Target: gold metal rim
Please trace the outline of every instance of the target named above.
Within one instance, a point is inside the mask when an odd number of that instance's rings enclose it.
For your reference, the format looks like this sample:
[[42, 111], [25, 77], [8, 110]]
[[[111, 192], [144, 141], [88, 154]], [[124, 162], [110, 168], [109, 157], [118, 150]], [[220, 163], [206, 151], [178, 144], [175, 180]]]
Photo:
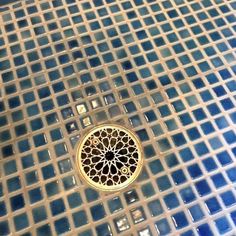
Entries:
[[[133, 183], [140, 173], [143, 165], [143, 155], [141, 143], [134, 132], [130, 130], [125, 127], [115, 124], [102, 124], [92, 129], [88, 132], [85, 135], [80, 141], [77, 148], [76, 153], [76, 165], [78, 169], [78, 171], [83, 180], [89, 185], [94, 188], [101, 191], [118, 191], [125, 188], [132, 183]], [[130, 176], [127, 180], [121, 183], [113, 185], [107, 185], [103, 183], [98, 183], [91, 179], [85, 171], [84, 168], [82, 161], [82, 153], [84, 153], [84, 146], [86, 142], [88, 142], [89, 138], [94, 134], [99, 131], [100, 132], [105, 129], [119, 130], [117, 131], [122, 132], [124, 132], [134, 143], [135, 148], [136, 146], [136, 152], [138, 156], [137, 158], [136, 167], [135, 171]], [[129, 167], [125, 166], [124, 166], [122, 170], [121, 170], [123, 174], [127, 173], [129, 171]], [[97, 140], [94, 140], [95, 143], [101, 141]]]

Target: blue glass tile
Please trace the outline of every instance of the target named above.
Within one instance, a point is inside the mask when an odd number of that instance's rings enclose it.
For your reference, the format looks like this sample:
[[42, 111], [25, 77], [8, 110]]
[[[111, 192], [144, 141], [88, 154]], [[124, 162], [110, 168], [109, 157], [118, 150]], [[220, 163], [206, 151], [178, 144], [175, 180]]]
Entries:
[[55, 145], [55, 152], [57, 157], [63, 156], [64, 155], [68, 152], [67, 149], [66, 145], [64, 143], [60, 143], [60, 144]]
[[180, 190], [180, 195], [184, 203], [188, 203], [193, 201], [197, 198], [196, 197], [191, 187], [187, 187]]
[[22, 230], [23, 229], [29, 226], [29, 223], [28, 218], [26, 213], [24, 213], [19, 215], [18, 215], [14, 217], [14, 223], [16, 231]]
[[209, 225], [207, 224], [203, 224], [197, 227], [197, 231], [199, 235], [199, 236], [203, 236], [207, 235], [208, 236], [212, 236], [214, 235]]
[[1, 221], [0, 224], [0, 235], [8, 235], [10, 233], [8, 221]]
[[226, 172], [231, 182], [235, 182], [236, 180], [236, 168], [234, 167], [229, 169], [226, 171]]
[[10, 198], [11, 207], [12, 211], [15, 211], [24, 207], [25, 206], [25, 202], [22, 194], [19, 194]]
[[211, 157], [205, 159], [204, 158], [203, 163], [205, 167], [208, 172], [215, 170], [217, 167], [216, 163], [213, 158], [209, 158]]
[[157, 141], [159, 147], [162, 152], [167, 151], [171, 148], [170, 144], [168, 140], [169, 139], [163, 138], [165, 139], [161, 139]]
[[180, 112], [186, 109], [182, 101], [180, 100], [173, 102], [172, 105], [174, 108], [176, 112]]
[[47, 140], [45, 134], [39, 134], [34, 136], [33, 137], [34, 143], [36, 147], [42, 146], [46, 144], [47, 142]]
[[144, 147], [144, 153], [146, 158], [149, 158], [155, 156], [156, 154], [155, 150], [152, 145], [148, 145]]
[[179, 162], [175, 154], [173, 153], [171, 154], [170, 154], [165, 157], [165, 161], [169, 168], [170, 166], [170, 168], [173, 167], [174, 167], [179, 164]]
[[164, 106], [161, 106], [158, 108], [160, 113], [161, 113], [161, 116], [164, 117], [168, 116], [172, 113], [171, 112], [168, 106], [166, 105], [162, 105]]
[[[133, 90], [136, 96], [137, 95], [144, 93], [144, 89], [140, 86], [142, 85], [135, 85], [133, 86], [132, 87]], [[147, 87], [150, 91], [151, 89], [149, 87], [151, 81], [148, 81], [146, 84]], [[154, 113], [154, 116], [156, 119], [155, 115]]]
[[71, 230], [69, 222], [67, 218], [63, 218], [56, 220], [54, 223], [57, 234], [60, 235], [64, 233], [69, 232]]
[[175, 193], [171, 193], [165, 196], [164, 197], [165, 204], [167, 205], [168, 209], [172, 209], [178, 207], [179, 205], [179, 201]]
[[224, 117], [220, 117], [216, 119], [215, 120], [215, 121], [219, 129], [221, 129], [225, 128], [229, 126], [228, 122]]
[[65, 105], [69, 103], [69, 99], [67, 95], [62, 95], [57, 97], [57, 102], [59, 106], [61, 106]]
[[210, 122], [206, 122], [202, 124], [201, 127], [201, 128], [204, 133], [205, 134], [209, 134], [215, 131], [215, 130], [213, 126]]
[[216, 218], [215, 223], [217, 228], [220, 234], [224, 234], [232, 229], [230, 224], [226, 217], [222, 217], [217, 219]]
[[159, 200], [157, 199], [158, 200], [154, 200], [148, 203], [148, 207], [152, 216], [154, 217], [159, 215], [163, 212], [163, 208]]
[[213, 197], [205, 201], [206, 206], [210, 214], [214, 214], [222, 210], [222, 209], [217, 199], [218, 198]]
[[220, 101], [222, 106], [223, 106], [224, 110], [226, 110], [226, 111], [234, 108], [233, 102], [228, 98], [227, 98], [225, 99], [224, 99]]
[[185, 126], [190, 124], [194, 122], [193, 121], [191, 117], [188, 113], [184, 113], [184, 114], [179, 115], [180, 120], [183, 125]]
[[161, 128], [160, 124], [156, 124], [158, 125], [155, 125], [151, 127], [153, 134], [157, 137], [162, 134], [164, 133], [162, 127]]
[[144, 97], [144, 98], [139, 99], [139, 103], [141, 107], [146, 107], [150, 105], [149, 100], [148, 102], [147, 98]]
[[127, 113], [131, 113], [137, 110], [136, 109], [136, 108], [133, 102], [128, 102], [130, 103], [126, 103], [125, 106], [125, 110]]
[[0, 117], [0, 127], [2, 127], [6, 125], [7, 125], [8, 122], [6, 117], [4, 116], [2, 117]]
[[227, 185], [227, 183], [224, 177], [221, 173], [217, 174], [216, 174], [212, 176], [211, 177], [211, 178], [216, 188], [220, 188], [226, 185]]
[[169, 180], [168, 176], [163, 176], [156, 179], [157, 186], [158, 184], [159, 191], [164, 191], [170, 188], [171, 186], [170, 180]]
[[144, 129], [142, 129], [136, 132], [139, 137], [141, 141], [145, 141], [149, 140], [149, 137], [147, 131]]
[[5, 92], [8, 96], [8, 94], [12, 94], [16, 92], [16, 86], [14, 85], [7, 85], [9, 86], [5, 86]]
[[58, 199], [53, 201], [50, 203], [51, 212], [53, 216], [61, 213], [65, 211], [65, 205], [63, 200], [62, 199]]
[[155, 222], [155, 226], [158, 234], [162, 236], [164, 235], [168, 235], [171, 231], [171, 229], [169, 225], [169, 224], [166, 219], [162, 219], [160, 220]]
[[81, 205], [82, 204], [82, 200], [80, 194], [76, 192], [74, 193], [73, 193], [67, 196], [68, 201], [70, 208], [74, 208]]
[[43, 199], [41, 188], [37, 188], [33, 189], [28, 192], [30, 203], [32, 204], [39, 201]]
[[32, 212], [34, 221], [34, 223], [37, 223], [43, 221], [47, 219], [47, 214], [46, 210], [44, 206], [39, 206], [41, 207], [34, 208]]
[[19, 106], [20, 106], [21, 103], [19, 97], [14, 97], [8, 100], [9, 106], [11, 109], [15, 108]]
[[232, 211], [230, 214], [231, 217], [235, 225], [236, 223], [236, 211]]
[[146, 168], [143, 168], [137, 180], [137, 181], [141, 181], [140, 182], [148, 179], [149, 177], [149, 175]]
[[224, 138], [228, 144], [232, 144], [236, 142], [236, 133], [235, 135], [234, 131], [230, 131], [226, 132], [223, 134]]
[[17, 177], [13, 177], [13, 178], [7, 180], [7, 182], [8, 192], [12, 192], [17, 190], [21, 188], [21, 184], [20, 179], [17, 175]]
[[[63, 83], [61, 82], [59, 82], [54, 84], [53, 83], [52, 87], [55, 93], [56, 93], [64, 91], [65, 87]], [[71, 82], [75, 80], [77, 83], [78, 81], [74, 79], [71, 79], [70, 82], [68, 80], [68, 84], [73, 83]]]
[[54, 108], [54, 104], [52, 100], [51, 99], [47, 99], [49, 100], [46, 100], [41, 103], [42, 107], [42, 108], [44, 112], [52, 110]]
[[192, 129], [188, 129], [187, 132], [188, 136], [191, 141], [195, 140], [201, 137], [201, 136], [197, 128], [190, 128]]
[[68, 159], [64, 159], [66, 160], [63, 160], [59, 162], [58, 163], [59, 168], [60, 172], [61, 173], [65, 173], [71, 171], [72, 169], [71, 161]]
[[186, 140], [183, 134], [175, 134], [177, 135], [173, 135], [172, 138], [174, 142], [175, 146], [181, 146], [185, 144], [186, 142]]
[[74, 176], [66, 176], [68, 177], [64, 177], [62, 180], [64, 189], [67, 190], [74, 188], [77, 184], [76, 180]]
[[198, 164], [194, 164], [190, 166], [189, 165], [188, 169], [190, 176], [194, 179], [199, 177], [202, 176], [202, 172]]
[[189, 224], [186, 216], [184, 212], [181, 212], [177, 213], [171, 216], [174, 224], [177, 229], [180, 229], [187, 226]]
[[20, 136], [26, 134], [27, 132], [27, 130], [26, 125], [22, 124], [23, 125], [19, 125], [15, 127], [15, 130], [16, 136]]
[[195, 185], [198, 192], [200, 196], [203, 196], [208, 194], [212, 191], [211, 190], [206, 180], [203, 180], [196, 182]]
[[234, 205], [236, 201], [236, 199], [232, 191], [228, 190], [230, 191], [223, 192], [225, 193], [220, 194], [220, 196], [225, 206], [228, 207]]
[[41, 118], [36, 118], [38, 119], [35, 119], [30, 122], [32, 131], [38, 130], [42, 128], [43, 128], [43, 123]]
[[146, 183], [148, 184], [144, 184], [141, 188], [143, 195], [147, 198], [153, 196], [155, 193], [155, 191], [151, 183]]
[[200, 109], [193, 110], [193, 114], [196, 120], [199, 121], [205, 119], [207, 117], [203, 109], [202, 108], [198, 108]]
[[[27, 112], [29, 116], [34, 116], [39, 114], [39, 108], [37, 104], [33, 105], [27, 107]], [[20, 114], [17, 115], [19, 116]], [[18, 117], [16, 117], [18, 118], [20, 117]]]
[[232, 160], [230, 156], [227, 151], [223, 151], [225, 152], [222, 152], [216, 155], [217, 157], [217, 158], [222, 166], [228, 165], [228, 164], [232, 163]]
[[149, 166], [150, 168], [152, 173], [155, 174], [162, 172], [164, 170], [162, 165], [160, 161], [161, 160], [155, 160], [151, 162], [150, 161]]
[[121, 210], [122, 208], [123, 210], [123, 206], [121, 201], [119, 197], [115, 197], [113, 198], [109, 200], [108, 199], [108, 204], [110, 212], [113, 213]]
[[50, 131], [50, 135], [53, 142], [54, 141], [59, 140], [63, 138], [63, 133], [62, 135], [61, 129], [55, 129]]
[[96, 229], [97, 235], [101, 235], [112, 236], [112, 233], [110, 225], [107, 223], [103, 223], [105, 224], [102, 224], [96, 227]]
[[88, 223], [88, 221], [87, 216], [84, 210], [81, 210], [83, 211], [79, 211], [72, 214], [74, 215], [72, 215], [75, 227], [80, 227]]
[[39, 163], [45, 162], [51, 159], [49, 151], [46, 149], [44, 150], [38, 151], [37, 154]]
[[1, 217], [7, 214], [6, 206], [4, 202], [0, 202], [0, 217]]
[[195, 205], [189, 208], [189, 212], [193, 221], [195, 222], [200, 220], [205, 217], [203, 212], [200, 206], [198, 205], [199, 204]]
[[45, 186], [48, 197], [55, 195], [58, 193], [59, 193], [59, 185], [57, 181], [52, 181], [54, 182], [47, 183]]
[[87, 188], [86, 190], [85, 188], [85, 193], [87, 201], [90, 202], [97, 200], [99, 197], [99, 196], [98, 192], [93, 189], [89, 188]]
[[185, 175], [183, 171], [182, 170], [178, 170], [173, 172], [172, 173], [171, 175], [173, 180], [175, 184], [175, 185], [179, 185], [185, 183], [187, 180]]
[[129, 191], [124, 193], [125, 198], [126, 202], [128, 205], [133, 203], [139, 200], [139, 198], [137, 192], [135, 190], [131, 190]]
[[233, 81], [226, 82], [228, 83], [226, 84], [229, 90], [232, 92], [236, 90], [235, 87], [236, 89], [236, 83], [233, 79]]
[[24, 103], [26, 103], [26, 104], [34, 101], [35, 100], [35, 96], [33, 92], [30, 92], [26, 93], [23, 95]]
[[213, 99], [213, 97], [210, 92], [206, 90], [207, 91], [204, 91], [200, 92], [200, 95], [203, 101], [205, 102], [209, 101]]
[[48, 87], [43, 87], [45, 88], [42, 88], [38, 90], [38, 94], [40, 99], [45, 98], [49, 96], [50, 96], [51, 92], [50, 94], [50, 91]]
[[199, 143], [194, 145], [196, 151], [199, 156], [205, 155], [205, 154], [209, 153], [209, 150], [204, 142]]
[[11, 135], [9, 131], [7, 130], [0, 132], [0, 142], [4, 142], [10, 140], [11, 139]]
[[100, 204], [98, 205], [92, 206], [90, 209], [94, 222], [95, 221], [99, 220], [105, 217], [106, 215], [105, 209], [104, 208], [102, 204]]
[[42, 169], [43, 178], [46, 179], [47, 179], [51, 178], [55, 176], [55, 172], [53, 166], [51, 165], [46, 165], [48, 166], [44, 166]]
[[191, 160], [195, 158], [194, 157], [192, 152], [189, 148], [185, 148], [181, 150], [180, 151], [180, 155], [183, 161], [186, 162]]
[[52, 114], [48, 114], [46, 117], [46, 120], [48, 124], [49, 125], [57, 123], [59, 121], [58, 117], [56, 113], [50, 113]]
[[154, 112], [153, 111], [149, 111], [144, 113], [145, 118], [147, 121], [148, 122], [152, 122], [156, 120], [157, 120], [157, 118]]
[[11, 161], [5, 163], [4, 165], [4, 169], [5, 175], [9, 175], [13, 173], [17, 172], [16, 162], [15, 160], [11, 160]]

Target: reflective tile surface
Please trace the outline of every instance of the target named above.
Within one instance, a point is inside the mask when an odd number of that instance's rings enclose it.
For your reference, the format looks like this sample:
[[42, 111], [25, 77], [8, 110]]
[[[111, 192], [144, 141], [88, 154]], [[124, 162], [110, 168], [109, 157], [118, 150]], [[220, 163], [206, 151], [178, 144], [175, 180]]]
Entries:
[[[162, 1], [148, 0], [96, 0], [92, 1], [64, 0], [29, 0], [2, 7], [0, 14], [0, 69], [1, 73], [0, 112], [0, 235], [34, 235], [38, 236], [65, 235], [81, 236], [136, 235], [142, 236], [171, 235], [191, 236], [234, 235], [236, 231], [236, 168], [235, 164], [236, 148], [236, 100], [236, 56], [235, 52], [236, 10], [236, 1], [212, 0], [193, 1], [181, 0]], [[105, 194], [91, 189], [80, 180], [74, 162], [76, 144], [88, 129], [105, 122], [122, 124], [136, 132], [143, 145], [145, 162], [142, 173], [137, 181], [126, 189], [117, 193]]]

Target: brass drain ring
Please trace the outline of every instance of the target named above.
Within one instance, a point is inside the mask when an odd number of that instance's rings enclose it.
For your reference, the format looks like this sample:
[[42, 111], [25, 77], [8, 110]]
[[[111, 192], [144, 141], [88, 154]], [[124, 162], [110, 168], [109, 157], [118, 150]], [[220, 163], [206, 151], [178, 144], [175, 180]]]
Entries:
[[79, 143], [76, 155], [76, 162], [81, 176], [89, 185], [99, 190], [106, 191], [117, 191], [126, 187], [132, 183], [138, 176], [141, 170], [143, 163], [142, 148], [139, 140], [133, 132], [123, 126], [111, 124], [111, 125], [104, 124], [96, 127], [88, 132]]

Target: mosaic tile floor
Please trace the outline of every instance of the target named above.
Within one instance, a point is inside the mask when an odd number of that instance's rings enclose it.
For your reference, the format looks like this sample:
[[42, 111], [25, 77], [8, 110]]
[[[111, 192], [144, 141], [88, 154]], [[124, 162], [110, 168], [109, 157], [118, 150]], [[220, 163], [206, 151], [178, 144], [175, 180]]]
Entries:
[[[0, 118], [0, 235], [48, 236], [52, 235], [105, 236], [112, 235], [135, 236], [176, 235], [187, 236], [236, 235], [236, 128], [236, 82], [235, 78], [236, 70], [236, 1], [216, 0], [189, 1], [185, 0], [158, 1], [154, 0], [96, 0], [92, 1], [66, 0], [26, 0], [3, 8], [0, 14], [0, 69], [1, 79]], [[124, 124], [136, 132], [142, 142], [145, 156], [145, 165], [139, 179], [127, 189], [115, 194], [100, 193], [84, 185], [79, 179], [74, 163], [75, 145], [85, 132], [96, 125], [105, 122]]]

